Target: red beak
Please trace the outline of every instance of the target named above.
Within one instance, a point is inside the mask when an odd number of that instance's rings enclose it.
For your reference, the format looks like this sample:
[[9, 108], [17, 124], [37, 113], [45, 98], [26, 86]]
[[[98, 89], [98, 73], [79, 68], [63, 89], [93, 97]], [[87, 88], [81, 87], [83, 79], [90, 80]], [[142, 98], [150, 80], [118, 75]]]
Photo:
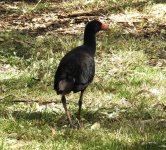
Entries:
[[101, 28], [103, 30], [110, 30], [109, 25], [105, 23], [102, 23]]

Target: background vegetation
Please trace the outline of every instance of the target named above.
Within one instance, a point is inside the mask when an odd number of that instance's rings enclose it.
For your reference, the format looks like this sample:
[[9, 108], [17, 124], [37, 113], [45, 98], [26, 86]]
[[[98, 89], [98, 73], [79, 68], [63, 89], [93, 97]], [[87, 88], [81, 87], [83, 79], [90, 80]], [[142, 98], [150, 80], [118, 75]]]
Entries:
[[[81, 149], [98, 150], [149, 150], [166, 149], [166, 44], [165, 40], [166, 36], [165, 28], [166, 0], [106, 0], [102, 1], [90, 0], [70, 0], [66, 1], [50, 0], [33, 1], [28, 0], [20, 1], [11, 1], [9, 0], [0, 2], [0, 93], [0, 149], [6, 150], [13, 149], [56, 149], [77, 150]], [[96, 72], [95, 78], [93, 82], [87, 90], [84, 96], [82, 118], [83, 128], [79, 130], [68, 128], [66, 119], [62, 105], [60, 102], [60, 96], [57, 96], [53, 88], [54, 73], [60, 60], [64, 54], [74, 47], [83, 43], [83, 31], [86, 21], [96, 18], [108, 23], [111, 28], [111, 32], [101, 32], [97, 37]], [[78, 108], [77, 103], [79, 94], [71, 94], [67, 97], [69, 110], [70, 109], [74, 121], [76, 119], [75, 114]]]

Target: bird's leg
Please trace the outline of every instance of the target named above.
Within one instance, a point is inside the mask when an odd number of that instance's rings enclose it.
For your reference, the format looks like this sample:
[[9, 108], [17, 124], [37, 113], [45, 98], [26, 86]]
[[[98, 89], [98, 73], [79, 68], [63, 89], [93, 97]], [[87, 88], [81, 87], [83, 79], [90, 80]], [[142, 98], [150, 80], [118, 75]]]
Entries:
[[72, 124], [72, 120], [71, 119], [70, 114], [67, 109], [66, 100], [65, 95], [62, 95], [61, 101], [62, 101], [63, 106], [65, 110], [66, 115], [70, 125], [73, 126]]
[[82, 105], [83, 94], [85, 90], [84, 90], [82, 91], [81, 92], [80, 97], [78, 103], [79, 107], [78, 111], [77, 118], [80, 124], [80, 118]]

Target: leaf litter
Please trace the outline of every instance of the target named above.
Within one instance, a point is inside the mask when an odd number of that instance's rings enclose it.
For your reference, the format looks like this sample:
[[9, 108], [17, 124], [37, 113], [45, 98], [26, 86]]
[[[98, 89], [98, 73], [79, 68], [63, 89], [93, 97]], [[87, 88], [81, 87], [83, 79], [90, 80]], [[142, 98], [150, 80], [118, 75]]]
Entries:
[[[145, 35], [156, 33], [165, 30], [166, 26], [166, 4], [157, 4], [152, 7], [152, 9], [148, 10], [148, 13], [134, 12], [127, 12], [118, 14], [104, 15], [104, 9], [99, 9], [87, 11], [82, 10], [76, 12], [68, 13], [64, 11], [60, 4], [55, 6], [54, 10], [48, 12], [47, 10], [40, 12], [20, 13], [5, 14], [1, 15], [0, 26], [0, 30], [19, 30], [29, 32], [35, 34], [44, 34], [48, 32], [56, 32], [64, 34], [78, 34], [82, 29], [82, 23], [86, 23], [89, 19], [94, 19], [96, 18], [107, 22], [111, 25], [114, 25], [122, 27], [125, 34], [132, 34], [137, 36], [147, 34]], [[16, 9], [17, 5], [16, 4], [13, 6], [2, 2], [1, 9], [4, 10], [5, 8], [7, 13], [11, 9]]]

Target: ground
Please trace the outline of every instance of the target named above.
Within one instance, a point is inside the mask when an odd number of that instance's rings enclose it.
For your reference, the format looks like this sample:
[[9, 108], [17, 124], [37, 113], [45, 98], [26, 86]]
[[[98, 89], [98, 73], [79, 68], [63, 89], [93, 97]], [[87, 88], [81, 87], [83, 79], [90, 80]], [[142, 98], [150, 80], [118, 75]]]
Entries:
[[[134, 0], [118, 1], [114, 0], [110, 1], [81, 0], [67, 1], [50, 0], [42, 1], [11, 1], [10, 0], [0, 2], [0, 68], [0, 149], [44, 149], [60, 149], [73, 150], [86, 149], [131, 150], [162, 150], [166, 149], [166, 44], [165, 40], [166, 36], [166, 2], [163, 0]], [[82, 120], [83, 126], [80, 130], [69, 128], [60, 99], [53, 89], [54, 74], [60, 60], [64, 54], [74, 47], [82, 44], [84, 25], [90, 20], [96, 18], [109, 24], [111, 32], [101, 32], [97, 35], [96, 72], [93, 83], [89, 86], [85, 93], [83, 103]], [[72, 114], [72, 119], [76, 121], [77, 104], [79, 95], [71, 93], [67, 98], [68, 105], [69, 109]]]

